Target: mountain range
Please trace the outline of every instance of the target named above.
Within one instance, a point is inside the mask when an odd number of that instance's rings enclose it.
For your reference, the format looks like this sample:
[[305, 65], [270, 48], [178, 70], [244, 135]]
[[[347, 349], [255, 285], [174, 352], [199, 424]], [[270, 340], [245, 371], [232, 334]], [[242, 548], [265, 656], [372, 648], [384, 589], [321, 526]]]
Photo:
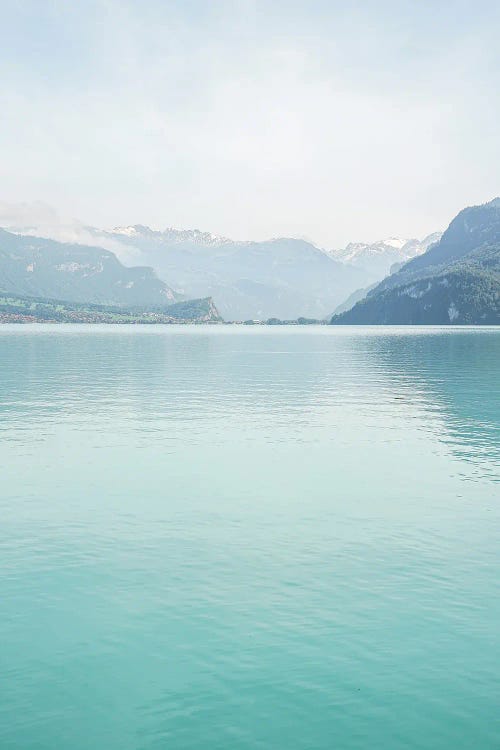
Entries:
[[232, 320], [279, 318], [296, 318], [300, 315], [321, 319], [332, 310], [332, 303], [340, 302], [353, 290], [366, 283], [368, 275], [361, 269], [338, 261], [313, 244], [300, 239], [280, 238], [260, 242], [236, 241], [197, 231], [183, 231], [171, 229], [157, 231], [141, 225], [137, 225], [108, 231], [92, 230], [97, 242], [122, 243], [142, 263], [152, 266], [161, 278], [178, 292], [190, 297], [211, 296], [225, 319]]
[[330, 251], [333, 258], [362, 269], [368, 276], [373, 276], [371, 283], [378, 281], [388, 275], [395, 264], [403, 264], [413, 258], [424, 253], [434, 244], [440, 240], [442, 233], [434, 232], [421, 240], [415, 239], [404, 239], [394, 237], [372, 243], [349, 243], [343, 250]]
[[372, 244], [352, 243], [340, 251], [326, 251], [305, 240], [290, 238], [280, 238], [263, 241], [237, 241], [197, 230], [177, 230], [169, 228], [161, 232], [139, 224], [107, 231], [86, 227], [99, 243], [111, 243], [115, 249], [120, 243], [140, 262], [153, 267], [168, 284], [179, 292], [190, 297], [210, 295], [225, 319], [234, 320], [250, 318], [267, 319], [272, 317], [287, 319], [303, 316], [322, 319], [330, 314], [332, 309], [355, 291], [379, 281], [387, 274], [394, 263], [403, 262], [423, 252], [441, 236], [438, 232], [421, 240], [385, 240]]
[[333, 316], [332, 324], [500, 324], [500, 197], [488, 203], [464, 209], [453, 220], [438, 242], [434, 244], [424, 253], [412, 259], [373, 288], [349, 310]]
[[79, 244], [104, 248], [118, 256], [125, 266], [136, 265], [151, 267], [174, 295], [192, 298], [211, 296], [226, 320], [265, 319], [271, 318], [292, 319], [300, 316], [323, 319], [329, 317], [334, 309], [353, 293], [381, 280], [394, 262], [402, 262], [425, 250], [429, 240], [387, 240], [374, 243], [352, 243], [344, 250], [326, 251], [307, 241], [293, 238], [280, 238], [261, 241], [239, 241], [197, 230], [179, 230], [171, 228], [159, 231], [140, 224], [106, 230], [74, 223], [69, 224], [15, 227], [16, 234], [39, 235], [53, 239], [71, 238], [70, 245]]
[[160, 279], [150, 267], [127, 267], [120, 262], [114, 253], [102, 248], [72, 243], [62, 243], [50, 239], [19, 235], [0, 229], [0, 321], [7, 321], [112, 322], [171, 322], [175, 321], [216, 322], [221, 319], [211, 299], [185, 300]]
[[[236, 241], [198, 230], [155, 230], [141, 224], [107, 230], [73, 225], [72, 234], [78, 241], [66, 242], [36, 236], [36, 226], [14, 231], [0, 230], [0, 292], [13, 296], [126, 309], [134, 316], [138, 310], [160, 312], [184, 299], [190, 305], [185, 309], [197, 319], [256, 320], [330, 319], [335, 323], [495, 323], [498, 318], [498, 250], [500, 246], [500, 198], [487, 204], [465, 209], [453, 220], [444, 234], [433, 233], [422, 240], [391, 238], [373, 243], [351, 243], [342, 250], [326, 251], [303, 239], [281, 238], [262, 241]], [[201, 298], [201, 307], [190, 304]], [[81, 313], [68, 309], [69, 316]]]

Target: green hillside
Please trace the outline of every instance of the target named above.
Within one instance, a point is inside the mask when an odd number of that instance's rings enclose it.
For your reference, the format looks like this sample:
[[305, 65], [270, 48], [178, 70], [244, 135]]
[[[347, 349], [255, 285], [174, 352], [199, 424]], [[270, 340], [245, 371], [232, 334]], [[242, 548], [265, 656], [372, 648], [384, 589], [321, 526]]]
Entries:
[[167, 307], [146, 309], [136, 308], [127, 309], [120, 307], [77, 303], [15, 295], [0, 292], [0, 323], [112, 323], [116, 324], [129, 323], [137, 324], [202, 323], [218, 323], [222, 320], [211, 298], [200, 299], [176, 303]]

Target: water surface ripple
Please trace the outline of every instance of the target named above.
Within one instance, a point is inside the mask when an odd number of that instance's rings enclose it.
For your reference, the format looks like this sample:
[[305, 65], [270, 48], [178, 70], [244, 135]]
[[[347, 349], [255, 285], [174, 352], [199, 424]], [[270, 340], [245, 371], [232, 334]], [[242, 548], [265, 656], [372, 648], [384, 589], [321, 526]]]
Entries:
[[202, 750], [332, 750], [468, 750], [500, 748], [499, 698], [500, 620], [499, 572], [500, 330], [482, 329], [74, 326], [4, 326], [0, 328], [0, 564], [1, 619], [0, 747], [4, 750]]

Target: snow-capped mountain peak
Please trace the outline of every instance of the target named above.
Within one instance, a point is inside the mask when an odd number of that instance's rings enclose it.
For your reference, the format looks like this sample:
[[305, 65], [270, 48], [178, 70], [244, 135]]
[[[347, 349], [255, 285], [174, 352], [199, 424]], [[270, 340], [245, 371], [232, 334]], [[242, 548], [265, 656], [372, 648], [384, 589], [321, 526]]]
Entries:
[[[117, 227], [112, 230], [113, 233], [125, 236], [132, 237], [138, 234], [143, 227], [140, 227], [140, 225], [134, 225], [136, 226]], [[144, 229], [148, 229], [145, 226]]]
[[426, 237], [422, 240], [396, 237], [391, 237], [371, 243], [349, 243], [345, 248], [331, 252], [332, 256], [339, 261], [359, 267], [380, 278], [390, 272], [391, 266], [395, 263], [405, 262], [416, 256], [425, 252], [435, 242], [439, 241], [442, 233], [436, 232]]
[[208, 232], [204, 232], [197, 229], [191, 230], [180, 230], [168, 227], [162, 231], [153, 229], [144, 225], [137, 224], [123, 227], [117, 227], [111, 230], [108, 234], [119, 235], [129, 238], [146, 238], [150, 240], [154, 240], [159, 243], [166, 242], [172, 244], [191, 243], [204, 246], [216, 246], [225, 244], [231, 242], [230, 239]]

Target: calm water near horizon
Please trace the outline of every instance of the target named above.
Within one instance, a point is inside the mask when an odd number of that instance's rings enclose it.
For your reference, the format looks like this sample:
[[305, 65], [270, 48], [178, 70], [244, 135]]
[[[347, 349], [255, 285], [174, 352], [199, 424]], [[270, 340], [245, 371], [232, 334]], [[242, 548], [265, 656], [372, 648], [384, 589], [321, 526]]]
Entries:
[[28, 326], [0, 326], [0, 656], [0, 749], [5, 750], [372, 750], [497, 750], [500, 746], [500, 397], [500, 329], [177, 326]]

